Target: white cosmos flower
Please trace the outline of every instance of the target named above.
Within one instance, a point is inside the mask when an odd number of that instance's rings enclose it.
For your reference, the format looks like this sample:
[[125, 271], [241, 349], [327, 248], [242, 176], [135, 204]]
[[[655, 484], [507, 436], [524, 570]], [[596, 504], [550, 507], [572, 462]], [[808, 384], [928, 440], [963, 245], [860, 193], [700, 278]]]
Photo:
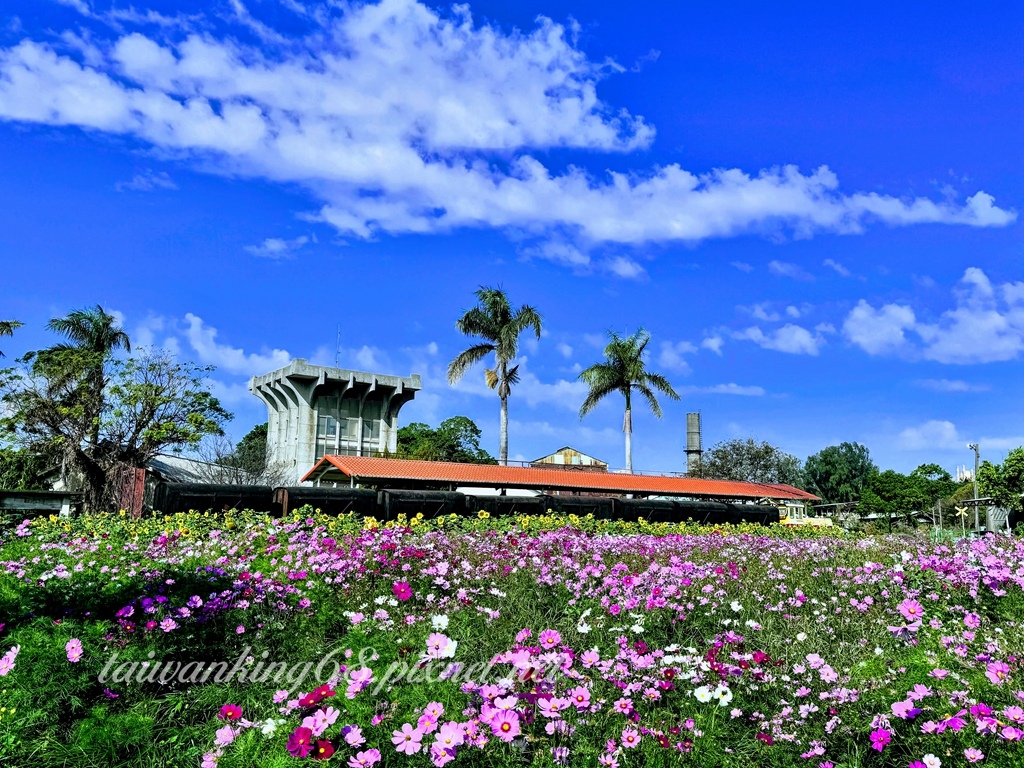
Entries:
[[731, 609], [735, 612], [739, 612], [743, 610], [742, 604], [738, 601], [732, 601], [731, 605]]
[[929, 768], [941, 768], [941, 760], [933, 754], [927, 754], [922, 758], [922, 762]]
[[802, 642], [807, 639], [807, 634], [803, 632], [799, 632], [796, 636], [797, 641]]
[[577, 627], [577, 631], [582, 634], [586, 634], [590, 632], [593, 627], [585, 622], [581, 622]]
[[726, 707], [733, 700], [733, 694], [731, 690], [724, 686], [719, 686], [714, 693], [715, 697], [718, 698], [719, 706]]
[[442, 631], [447, 629], [449, 625], [449, 617], [446, 615], [433, 615], [431, 620], [432, 628], [438, 631]]
[[635, 633], [643, 633], [644, 629], [642, 625], [638, 623], [630, 627], [631, 631]]
[[694, 690], [694, 695], [697, 700], [702, 703], [708, 703], [713, 697], [712, 691], [706, 686], [702, 686]]

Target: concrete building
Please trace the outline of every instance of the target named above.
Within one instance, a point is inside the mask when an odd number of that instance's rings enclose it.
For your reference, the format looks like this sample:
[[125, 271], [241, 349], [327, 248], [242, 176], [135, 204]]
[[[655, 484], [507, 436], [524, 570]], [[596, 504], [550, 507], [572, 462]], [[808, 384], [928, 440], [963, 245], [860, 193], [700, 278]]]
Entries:
[[268, 411], [268, 451], [273, 461], [288, 473], [286, 484], [297, 485], [302, 477], [325, 455], [369, 456], [397, 449], [398, 412], [421, 388], [421, 378], [416, 373], [409, 377], [390, 376], [308, 364], [306, 360], [296, 359], [284, 368], [250, 379], [249, 390], [266, 404]]

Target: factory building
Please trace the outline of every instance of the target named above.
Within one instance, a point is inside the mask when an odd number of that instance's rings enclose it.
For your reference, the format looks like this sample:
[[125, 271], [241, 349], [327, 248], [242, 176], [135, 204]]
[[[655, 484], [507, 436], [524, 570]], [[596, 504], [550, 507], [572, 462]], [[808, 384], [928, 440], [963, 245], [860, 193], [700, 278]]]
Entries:
[[397, 447], [398, 414], [403, 405], [413, 399], [422, 386], [420, 375], [403, 377], [313, 365], [297, 358], [284, 368], [251, 379], [248, 387], [268, 408], [268, 456], [287, 475], [285, 485], [298, 484], [311, 467], [326, 455], [353, 456], [371, 456], [395, 451]]

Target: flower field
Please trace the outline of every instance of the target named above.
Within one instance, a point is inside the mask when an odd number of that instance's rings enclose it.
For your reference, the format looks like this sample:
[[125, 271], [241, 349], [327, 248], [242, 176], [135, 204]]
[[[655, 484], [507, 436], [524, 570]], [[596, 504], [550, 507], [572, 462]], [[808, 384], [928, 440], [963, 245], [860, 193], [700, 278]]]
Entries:
[[1005, 537], [937, 544], [924, 537], [850, 537], [823, 530], [746, 527], [719, 529], [559, 518], [401, 520], [390, 525], [311, 513], [282, 520], [249, 514], [192, 514], [132, 521], [120, 514], [26, 522], [0, 530], [0, 764], [15, 766], [295, 766], [314, 759], [345, 766], [779, 766], [1012, 766], [1024, 764], [1024, 541]]

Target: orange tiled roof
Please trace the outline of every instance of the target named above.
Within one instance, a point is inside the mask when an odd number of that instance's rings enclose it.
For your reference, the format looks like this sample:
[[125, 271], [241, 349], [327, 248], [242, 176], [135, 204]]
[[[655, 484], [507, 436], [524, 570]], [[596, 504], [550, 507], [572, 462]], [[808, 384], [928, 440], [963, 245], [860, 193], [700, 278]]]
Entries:
[[362, 483], [379, 483], [391, 481], [417, 481], [465, 486], [518, 488], [544, 490], [605, 491], [611, 493], [640, 493], [650, 495], [673, 495], [706, 498], [741, 499], [778, 499], [821, 500], [815, 496], [791, 486], [677, 477], [595, 472], [575, 472], [564, 469], [547, 469], [530, 467], [483, 465], [462, 463], [329, 455], [323, 458], [303, 477], [303, 481], [322, 479], [336, 472]]

